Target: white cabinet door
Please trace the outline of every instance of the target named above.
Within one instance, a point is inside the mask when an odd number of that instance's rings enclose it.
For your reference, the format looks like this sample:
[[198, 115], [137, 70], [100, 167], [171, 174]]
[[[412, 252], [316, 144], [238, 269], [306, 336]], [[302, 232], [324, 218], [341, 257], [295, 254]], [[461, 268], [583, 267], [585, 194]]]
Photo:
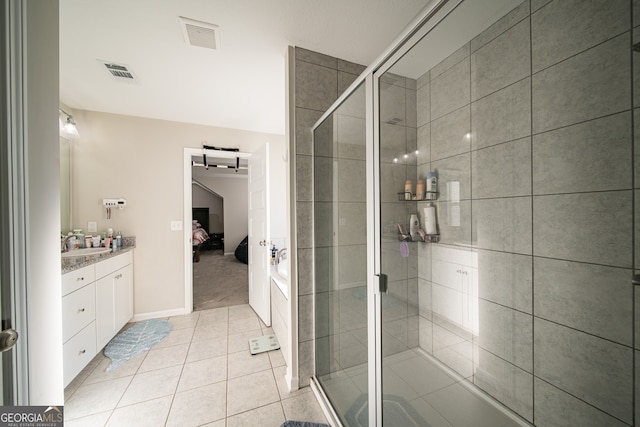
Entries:
[[116, 273], [112, 273], [96, 281], [96, 348], [101, 349], [109, 342], [116, 332], [115, 313], [115, 296], [114, 292], [115, 288], [114, 284]]
[[116, 332], [122, 328], [133, 316], [133, 298], [132, 275], [132, 265], [128, 265], [117, 272], [114, 282], [115, 308], [115, 322]]
[[96, 322], [97, 348], [102, 349], [133, 316], [132, 264], [130, 264], [96, 281]]

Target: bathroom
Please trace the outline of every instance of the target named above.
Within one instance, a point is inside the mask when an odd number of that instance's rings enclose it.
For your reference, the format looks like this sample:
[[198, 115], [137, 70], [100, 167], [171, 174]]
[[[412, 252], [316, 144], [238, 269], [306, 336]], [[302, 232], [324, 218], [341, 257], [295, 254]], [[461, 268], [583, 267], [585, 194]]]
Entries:
[[[391, 48], [341, 95], [323, 116], [298, 124], [313, 129], [313, 141], [298, 141], [297, 161], [313, 165], [314, 171], [297, 175], [298, 181], [313, 183], [313, 198], [297, 198], [298, 212], [312, 210], [301, 227], [314, 226], [315, 236], [297, 249], [300, 257], [311, 251], [315, 266], [298, 263], [299, 276], [312, 275], [316, 283], [311, 296], [300, 295], [300, 306], [312, 299], [316, 317], [301, 317], [300, 360], [315, 360], [315, 374], [300, 378], [318, 388], [343, 425], [408, 423], [442, 425], [638, 425], [638, 292], [631, 282], [639, 264], [636, 250], [638, 166], [634, 123], [638, 77], [631, 45], [637, 42], [638, 5], [629, 3], [546, 1], [485, 3], [449, 2], [406, 43]], [[435, 205], [438, 233], [433, 243], [413, 238], [404, 252], [397, 224], [407, 226], [413, 213], [424, 228], [424, 208]], [[298, 63], [307, 69], [298, 77], [301, 90], [330, 84], [309, 69], [335, 64], [339, 76], [345, 61], [298, 49]], [[434, 170], [438, 177], [437, 200], [403, 199], [407, 179], [412, 187]], [[314, 332], [303, 335], [307, 321]]]
[[[585, 2], [535, 0], [507, 5], [481, 28], [436, 55], [438, 61], [411, 75], [390, 63], [380, 70], [381, 86], [357, 78], [366, 67], [296, 48], [292, 60], [301, 72], [299, 79], [324, 79], [314, 68], [331, 69], [331, 76], [315, 87], [335, 87], [327, 103], [296, 103], [295, 138], [289, 177], [296, 185], [290, 253], [291, 277], [300, 284], [290, 290], [299, 318], [298, 353], [300, 385], [311, 384], [315, 375], [333, 401], [328, 374], [357, 373], [357, 380], [345, 383], [345, 405], [335, 405], [337, 411], [345, 410], [367, 390], [368, 377], [379, 380], [392, 371], [402, 377], [391, 357], [409, 350], [428, 354], [452, 375], [460, 375], [511, 410], [510, 419], [541, 425], [634, 425], [638, 418], [638, 292], [630, 282], [639, 263], [635, 249], [638, 232], [635, 211], [638, 181], [634, 128], [637, 76], [631, 47], [637, 40], [638, 2]], [[136, 234], [138, 245], [159, 256], [136, 254], [136, 264], [151, 273], [135, 295], [139, 310], [166, 312], [175, 309], [174, 301], [184, 301], [184, 272], [162, 267], [180, 255], [181, 234], [168, 230], [169, 222], [182, 217], [182, 207], [163, 203], [164, 197], [181, 193], [183, 140], [190, 139], [195, 150], [201, 141], [229, 135], [209, 129], [106, 113], [80, 112], [79, 118], [102, 145], [83, 149], [105, 160], [92, 164], [92, 176], [111, 177], [123, 192], [135, 183], [146, 183], [148, 192], [126, 208], [139, 224], [150, 222], [151, 228], [166, 230], [156, 235], [118, 222], [124, 233]], [[427, 202], [397, 200], [406, 180], [422, 180], [429, 171], [438, 171], [438, 243], [411, 242], [409, 256], [402, 257], [394, 230], [381, 227], [407, 221], [412, 213], [420, 215]], [[356, 82], [342, 100], [361, 105], [374, 95], [390, 110], [365, 109], [364, 114], [335, 110], [337, 127], [344, 116], [360, 120], [350, 153], [315, 153], [310, 130], [350, 83]], [[323, 196], [332, 205], [335, 187], [349, 192], [350, 199], [336, 199], [335, 208], [314, 212], [314, 182], [312, 164], [318, 171], [322, 157], [333, 160], [335, 185]], [[338, 241], [313, 241], [314, 214], [328, 214], [329, 230], [338, 232]], [[60, 243], [47, 238], [44, 219], [30, 244], [33, 251]], [[372, 292], [374, 276], [381, 273], [388, 275], [389, 294]], [[30, 201], [43, 212], [54, 208], [43, 184], [43, 199]], [[471, 70], [492, 69], [483, 89]], [[466, 311], [467, 319], [451, 314], [454, 297]], [[255, 134], [237, 131], [239, 144], [249, 146]], [[447, 86], [460, 95], [443, 101], [437, 94]], [[394, 178], [382, 181], [381, 192], [374, 193], [376, 173]], [[366, 149], [369, 139], [380, 145], [379, 159]], [[378, 310], [383, 320], [369, 329], [370, 315]], [[360, 358], [371, 346], [374, 354], [367, 365]], [[504, 68], [490, 60], [492, 55], [503, 55]], [[44, 288], [31, 293], [56, 301]], [[376, 115], [380, 114], [381, 127], [367, 125]], [[107, 143], [115, 143], [119, 150], [104, 152]], [[143, 299], [152, 293], [156, 303], [148, 306]], [[341, 207], [349, 210], [353, 217], [339, 216]], [[345, 331], [338, 325], [347, 321], [354, 327]], [[396, 145], [403, 130], [404, 150]], [[325, 365], [322, 358], [340, 349]], [[158, 162], [154, 172], [140, 169]], [[384, 209], [369, 209], [369, 203], [379, 203]], [[381, 241], [374, 240], [381, 231], [388, 232]], [[317, 288], [301, 286], [315, 279]], [[440, 144], [444, 140], [456, 140], [453, 146]], [[458, 274], [460, 286], [449, 286]], [[34, 170], [47, 177], [47, 168]], [[56, 271], [47, 263], [42, 271]], [[101, 209], [97, 197], [93, 211]], [[332, 280], [344, 287], [331, 288]], [[328, 226], [317, 220], [316, 228]]]

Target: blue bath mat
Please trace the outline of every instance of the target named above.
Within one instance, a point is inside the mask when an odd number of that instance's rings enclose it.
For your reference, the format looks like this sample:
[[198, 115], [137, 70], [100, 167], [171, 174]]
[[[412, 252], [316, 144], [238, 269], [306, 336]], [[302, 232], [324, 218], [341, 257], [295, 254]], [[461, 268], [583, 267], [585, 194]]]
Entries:
[[119, 334], [111, 340], [104, 350], [104, 354], [112, 360], [111, 365], [105, 370], [108, 372], [118, 367], [130, 359], [141, 353], [150, 349], [168, 335], [172, 328], [171, 324], [167, 320], [152, 319], [137, 323]]

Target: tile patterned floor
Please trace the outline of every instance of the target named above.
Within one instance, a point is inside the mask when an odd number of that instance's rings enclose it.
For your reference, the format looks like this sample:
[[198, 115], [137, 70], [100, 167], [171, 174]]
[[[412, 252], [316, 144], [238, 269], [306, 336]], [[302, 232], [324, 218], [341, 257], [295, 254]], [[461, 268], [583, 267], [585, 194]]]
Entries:
[[272, 333], [271, 328], [265, 326], [247, 304], [195, 312], [191, 314], [169, 318], [173, 327], [172, 331], [164, 340], [149, 351], [139, 355], [110, 373], [104, 371], [111, 361], [100, 353], [65, 390], [65, 427], [88, 426], [121, 426], [134, 427], [151, 426], [276, 427], [288, 419], [328, 423], [309, 386], [289, 394], [284, 378], [286, 368], [280, 350], [251, 356], [248, 349], [248, 338]]

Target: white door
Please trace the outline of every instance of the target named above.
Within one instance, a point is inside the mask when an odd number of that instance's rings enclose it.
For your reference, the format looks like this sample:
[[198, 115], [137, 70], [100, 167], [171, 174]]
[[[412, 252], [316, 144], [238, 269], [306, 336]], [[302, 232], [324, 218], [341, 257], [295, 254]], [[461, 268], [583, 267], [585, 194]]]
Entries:
[[263, 147], [251, 155], [248, 160], [249, 192], [248, 234], [249, 272], [249, 304], [267, 326], [271, 325], [270, 305], [269, 266], [270, 249], [269, 216], [269, 184], [268, 180], [269, 174], [268, 166], [269, 152], [269, 146], [266, 142]]

